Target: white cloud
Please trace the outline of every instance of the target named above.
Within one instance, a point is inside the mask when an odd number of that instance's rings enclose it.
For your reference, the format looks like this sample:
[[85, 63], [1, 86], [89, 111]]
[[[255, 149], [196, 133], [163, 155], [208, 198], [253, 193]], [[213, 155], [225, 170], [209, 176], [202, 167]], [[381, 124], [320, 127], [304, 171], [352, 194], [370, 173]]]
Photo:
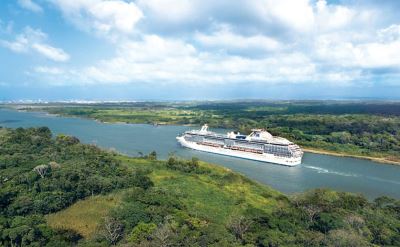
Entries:
[[209, 24], [215, 22], [229, 23], [235, 26], [240, 26], [244, 25], [248, 28], [249, 24], [258, 31], [276, 27], [283, 27], [291, 30], [302, 31], [311, 31], [314, 19], [313, 7], [309, 0], [258, 0], [254, 1], [242, 0], [230, 1], [232, 0], [221, 0], [217, 1], [209, 0], [138, 0], [137, 4], [142, 10], [146, 18], [145, 22], [150, 30], [161, 30], [160, 25], [163, 29], [170, 30], [176, 30], [192, 28], [197, 30], [202, 29], [207, 29]]
[[14, 41], [0, 40], [0, 44], [1, 44], [5, 47], [15, 52], [20, 53], [24, 53], [29, 51], [33, 42], [40, 42], [46, 39], [47, 35], [40, 30], [33, 29], [29, 27], [26, 27], [22, 33], [17, 35]]
[[400, 36], [398, 32], [398, 26], [393, 25], [391, 26], [377, 31], [375, 35], [377, 37], [363, 42], [355, 42], [351, 40], [347, 40], [340, 35], [322, 35], [317, 38], [315, 46], [317, 57], [325, 62], [338, 67], [354, 67], [370, 69], [372, 68], [395, 67], [400, 68]]
[[396, 67], [400, 68], [400, 40], [384, 44], [376, 42], [371, 43], [363, 44], [356, 46], [354, 52], [356, 55], [357, 61], [360, 66], [368, 68], [392, 67]]
[[12, 42], [4, 40], [0, 40], [0, 45], [9, 49], [13, 51], [18, 53], [27, 52], [28, 50], [28, 40], [22, 37], [17, 37], [15, 41]]
[[198, 7], [200, 7], [199, 2], [195, 0], [162, 0], [164, 1], [156, 0], [138, 0], [138, 6], [148, 13], [154, 16], [154, 17], [158, 17], [166, 21], [174, 23], [180, 23], [186, 21], [191, 18], [193, 18], [194, 13], [196, 10], [201, 11]]
[[74, 79], [63, 82], [70, 84], [75, 82], [90, 84], [149, 83], [159, 83], [166, 84], [178, 82], [192, 84], [205, 83], [210, 84], [231, 82], [229, 83], [240, 83], [244, 81], [253, 82], [263, 82], [274, 83], [283, 81], [296, 83], [309, 80], [315, 72], [315, 66], [305, 54], [297, 53], [282, 54], [282, 58], [273, 57], [258, 59], [246, 58], [234, 55], [228, 56], [210, 52], [200, 52], [191, 45], [176, 39], [168, 39], [153, 35], [143, 37], [142, 41], [127, 42], [118, 47], [118, 51], [116, 56], [79, 70], [75, 75], [79, 75], [79, 81], [71, 74], [63, 78]]
[[9, 49], [17, 53], [24, 53], [35, 52], [51, 60], [59, 62], [64, 62], [69, 60], [70, 56], [66, 52], [59, 48], [54, 47], [48, 44], [47, 43], [47, 35], [39, 29], [33, 29], [30, 27], [26, 27], [22, 33], [17, 35], [13, 41], [0, 40], [0, 45]]
[[18, 0], [18, 4], [22, 7], [26, 9], [34, 12], [39, 13], [43, 12], [43, 10], [41, 6], [36, 3], [32, 0]]
[[108, 60], [104, 60], [93, 66], [83, 69], [82, 74], [87, 82], [120, 83], [126, 83], [134, 81], [146, 81], [154, 79], [158, 80], [167, 79], [172, 79], [174, 75], [179, 77], [178, 73], [185, 77], [193, 68], [196, 63], [197, 52], [194, 47], [179, 40], [169, 39], [164, 39], [155, 35], [144, 36], [142, 41], [124, 42], [118, 47], [117, 56]]
[[138, 61], [149, 62], [187, 57], [196, 54], [196, 50], [193, 46], [182, 41], [177, 39], [165, 39], [159, 36], [155, 35], [145, 35], [141, 41], [124, 42], [119, 45], [118, 50], [119, 55], [127, 58], [131, 61]]
[[381, 42], [391, 42], [400, 40], [400, 24], [393, 24], [386, 28], [384, 28], [378, 31], [378, 36]]
[[283, 23], [287, 26], [295, 29], [299, 31], [309, 31], [312, 29], [314, 21], [314, 13], [312, 7], [309, 0], [282, 0], [278, 1], [272, 0], [264, 0], [260, 1], [257, 1], [257, 8], [253, 10], [261, 14], [259, 15], [265, 18], [267, 22], [270, 17]]
[[[360, 7], [359, 4], [334, 4], [330, 1], [322, 0], [239, 0], [235, 1], [227, 0], [214, 1], [210, 0], [139, 0], [135, 1], [111, 0], [47, 0], [60, 9], [65, 18], [79, 28], [100, 37], [114, 41], [108, 44], [113, 53], [110, 57], [94, 61], [78, 68], [66, 68], [61, 70], [57, 68], [39, 67], [35, 69], [36, 73], [50, 76], [52, 81], [59, 74], [59, 82], [96, 84], [131, 83], [209, 83], [239, 83], [243, 82], [278, 83], [335, 83], [344, 85], [378, 76], [372, 71], [384, 68], [400, 68], [400, 19], [384, 22], [385, 13], [369, 6]], [[70, 57], [65, 52], [44, 42], [46, 38], [37, 33], [39, 43], [24, 35], [19, 36], [12, 42], [3, 40], [2, 45], [17, 52], [28, 52], [33, 51], [56, 61], [66, 61]]]
[[326, 0], [319, 0], [316, 4], [316, 24], [320, 29], [324, 30], [328, 29], [328, 30], [341, 28], [346, 26], [352, 21], [356, 14], [355, 11], [347, 7], [338, 5], [328, 5]]
[[283, 46], [276, 40], [267, 36], [258, 34], [259, 35], [244, 36], [233, 32], [227, 27], [225, 26], [217, 31], [210, 34], [197, 33], [194, 38], [203, 45], [210, 48], [217, 48], [217, 49], [230, 51], [235, 53], [240, 52], [247, 52], [251, 53], [253, 51], [260, 53], [267, 52], [272, 52], [280, 50]]
[[46, 44], [34, 43], [33, 45], [32, 43], [32, 48], [44, 56], [52, 60], [60, 62], [64, 62], [68, 60], [69, 60], [70, 56], [65, 52], [62, 49], [56, 48]]
[[38, 66], [34, 68], [34, 71], [40, 73], [54, 75], [59, 75], [64, 73], [66, 72], [62, 69], [57, 67]]
[[377, 21], [377, 20], [382, 19], [382, 13], [378, 13], [378, 11], [374, 9], [363, 8], [354, 6], [348, 6], [337, 4], [328, 4], [326, 0], [318, 0], [315, 5], [314, 9], [315, 13], [315, 20], [314, 25], [315, 31], [320, 33], [335, 32], [342, 32], [346, 30], [357, 31], [367, 31], [373, 28]]
[[[81, 29], [95, 32], [102, 35], [108, 35], [129, 34], [133, 32], [136, 24], [143, 16], [141, 11], [134, 2], [128, 2], [120, 0], [73, 0], [75, 1], [67, 0], [48, 0], [51, 2], [61, 10], [65, 18], [76, 25]], [[116, 37], [108, 37], [112, 39]]]

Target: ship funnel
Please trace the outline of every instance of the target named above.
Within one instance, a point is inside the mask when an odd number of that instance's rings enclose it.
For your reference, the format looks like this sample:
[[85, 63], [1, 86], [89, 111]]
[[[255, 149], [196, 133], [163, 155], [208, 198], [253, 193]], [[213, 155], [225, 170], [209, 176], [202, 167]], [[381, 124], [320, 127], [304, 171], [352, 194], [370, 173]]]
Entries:
[[208, 125], [206, 124], [204, 124], [201, 129], [200, 132], [207, 132], [208, 130]]

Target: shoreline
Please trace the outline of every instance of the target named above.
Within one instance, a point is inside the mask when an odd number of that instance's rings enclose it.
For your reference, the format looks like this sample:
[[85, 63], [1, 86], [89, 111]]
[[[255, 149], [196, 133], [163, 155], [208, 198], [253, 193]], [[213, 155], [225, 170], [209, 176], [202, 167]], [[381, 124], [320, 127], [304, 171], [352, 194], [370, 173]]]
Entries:
[[400, 166], [400, 161], [396, 161], [388, 160], [384, 158], [375, 157], [367, 156], [355, 155], [342, 153], [338, 153], [336, 152], [323, 150], [317, 149], [306, 148], [303, 148], [301, 149], [305, 152], [317, 154], [334, 156], [341, 157], [345, 157], [361, 159], [373, 161], [377, 163], [391, 165]]
[[[381, 164], [400, 166], [400, 160], [398, 161], [390, 160], [383, 158], [368, 156], [357, 155], [351, 154], [342, 153], [326, 150], [301, 147], [304, 152], [325, 155], [329, 155], [339, 157], [345, 157], [361, 159], [372, 161]], [[191, 124], [170, 124], [165, 122], [161, 123], [157, 123], [157, 125], [150, 123], [132, 123], [120, 121], [105, 121], [91, 117], [80, 116], [76, 116], [67, 114], [58, 114], [50, 113], [46, 111], [32, 111], [25, 109], [11, 108], [18, 111], [29, 112], [37, 112], [44, 113], [50, 116], [61, 117], [68, 117], [86, 119], [95, 121], [100, 123], [109, 124], [145, 124], [150, 125], [155, 127], [160, 126], [180, 126], [191, 127], [197, 125]]]

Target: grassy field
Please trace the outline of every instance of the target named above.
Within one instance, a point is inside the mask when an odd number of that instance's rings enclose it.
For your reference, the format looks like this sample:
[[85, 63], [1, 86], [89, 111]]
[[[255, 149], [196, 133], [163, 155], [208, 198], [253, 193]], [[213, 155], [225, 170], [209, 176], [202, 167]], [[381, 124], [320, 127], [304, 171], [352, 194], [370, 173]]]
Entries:
[[[285, 201], [281, 201], [282, 194], [265, 186], [261, 185], [225, 168], [201, 162], [200, 166], [211, 170], [213, 174], [208, 174], [200, 175], [196, 174], [190, 175], [177, 171], [166, 169], [162, 162], [131, 158], [120, 156], [119, 158], [126, 166], [134, 168], [149, 169], [152, 171], [149, 175], [156, 187], [175, 194], [186, 210], [176, 213], [185, 215], [192, 220], [196, 220], [200, 224], [212, 224], [223, 229], [232, 215], [237, 215], [242, 214], [248, 207], [257, 208], [266, 212], [270, 212], [281, 204], [285, 204]], [[52, 227], [58, 229], [73, 229], [87, 239], [93, 237], [99, 224], [104, 216], [119, 205], [124, 194], [124, 190], [119, 192], [104, 196], [95, 196], [78, 202], [66, 209], [46, 217], [48, 224]], [[190, 218], [188, 215], [195, 216]]]
[[[276, 198], [281, 194], [276, 191], [271, 190], [227, 169], [213, 166], [213, 175], [201, 175], [189, 176], [176, 172], [172, 172], [168, 170], [156, 169], [150, 176], [157, 186], [176, 192], [182, 196], [182, 201], [189, 211], [189, 214], [197, 215], [201, 218], [206, 218], [210, 221], [214, 221], [219, 224], [225, 224], [230, 215], [243, 213], [242, 210], [249, 206], [268, 211], [277, 206]], [[202, 162], [202, 166], [209, 166]]]
[[115, 193], [107, 195], [102, 195], [94, 196], [78, 202], [74, 204], [66, 209], [56, 213], [45, 216], [49, 226], [56, 229], [70, 229], [74, 230], [85, 238], [91, 238], [95, 233], [99, 223], [103, 217], [104, 217], [108, 214], [110, 210], [116, 207], [120, 204], [121, 200], [122, 193]]
[[49, 109], [51, 114], [57, 114], [67, 116], [76, 116], [95, 119], [103, 122], [114, 123], [120, 122], [129, 123], [140, 124], [144, 123], [149, 124], [189, 124], [195, 118], [201, 117], [203, 113], [198, 111], [178, 109], [169, 107], [161, 108], [143, 107], [126, 109], [127, 108], [99, 108], [95, 109], [82, 107], [72, 107], [63, 109], [55, 108]]

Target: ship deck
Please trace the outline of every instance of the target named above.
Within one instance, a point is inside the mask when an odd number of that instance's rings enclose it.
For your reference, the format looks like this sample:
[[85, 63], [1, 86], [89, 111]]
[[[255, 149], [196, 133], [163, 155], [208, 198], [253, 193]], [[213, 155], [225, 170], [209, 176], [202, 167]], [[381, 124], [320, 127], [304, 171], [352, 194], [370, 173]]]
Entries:
[[196, 132], [192, 131], [188, 131], [184, 133], [187, 134], [200, 136], [218, 139], [220, 140], [224, 140], [228, 139], [229, 140], [233, 140], [237, 142], [247, 143], [262, 144], [269, 144], [281, 146], [287, 146], [293, 144], [293, 143], [285, 139], [284, 139], [286, 143], [278, 142], [271, 142], [259, 140], [253, 140], [249, 141], [249, 140], [233, 138], [229, 138], [227, 135], [214, 133], [212, 132], [208, 134], [203, 134]]

